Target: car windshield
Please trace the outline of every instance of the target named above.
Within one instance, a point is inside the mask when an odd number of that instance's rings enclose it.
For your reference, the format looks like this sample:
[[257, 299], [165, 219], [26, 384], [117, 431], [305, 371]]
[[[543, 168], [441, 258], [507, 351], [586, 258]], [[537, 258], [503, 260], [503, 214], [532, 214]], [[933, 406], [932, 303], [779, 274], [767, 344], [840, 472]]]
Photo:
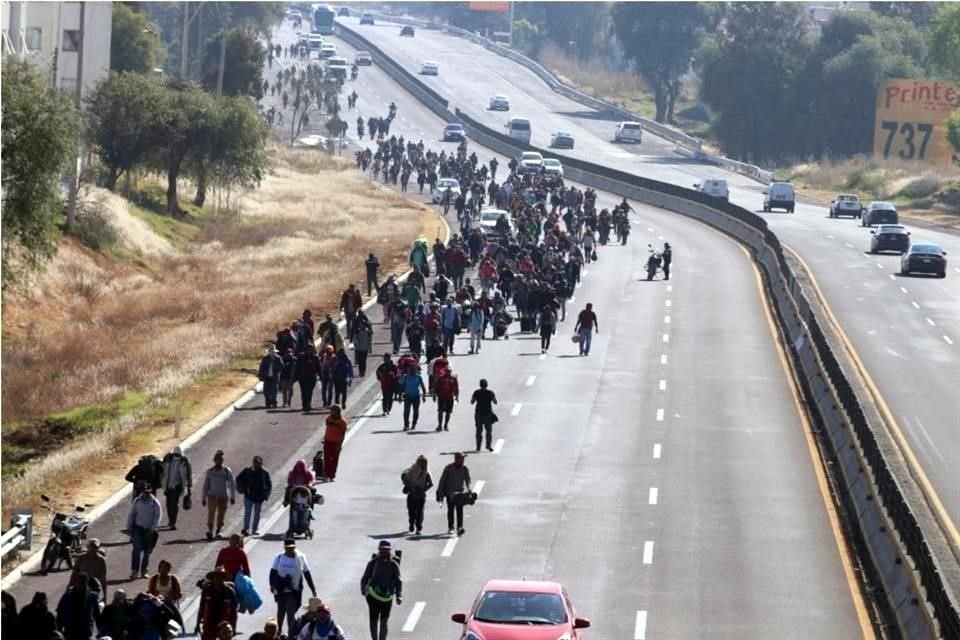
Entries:
[[491, 223], [495, 224], [499, 219], [502, 213], [497, 211], [492, 211], [488, 212], [481, 213], [481, 223]]
[[542, 157], [539, 153], [535, 152], [524, 152], [522, 155], [522, 160], [529, 161], [535, 161], [542, 162]]
[[483, 595], [474, 619], [481, 622], [508, 624], [533, 624], [554, 625], [566, 623], [568, 619], [560, 594], [513, 592], [488, 592]]
[[942, 249], [938, 245], [930, 244], [916, 244], [910, 247], [910, 253], [938, 254], [936, 255], [942, 254]]
[[839, 195], [837, 198], [838, 201], [843, 202], [849, 202], [854, 203], [858, 201], [858, 197], [853, 195]]
[[513, 121], [510, 125], [512, 129], [516, 130], [525, 131], [530, 129], [529, 123], [524, 121]]
[[454, 189], [459, 189], [459, 185], [458, 181], [454, 179], [445, 178], [439, 180], [438, 184], [441, 189], [451, 188]]
[[545, 159], [543, 162], [544, 165], [553, 167], [560, 166], [561, 163], [558, 160], [554, 159]]
[[506, 96], [502, 95], [498, 95], [493, 98], [497, 101], [505, 101], [507, 100]]
[[641, 128], [642, 127], [638, 124], [634, 123], [624, 123], [623, 125], [623, 129], [626, 130], [640, 130]]
[[445, 127], [449, 130], [458, 130], [463, 129], [463, 126], [459, 124], [449, 124]]

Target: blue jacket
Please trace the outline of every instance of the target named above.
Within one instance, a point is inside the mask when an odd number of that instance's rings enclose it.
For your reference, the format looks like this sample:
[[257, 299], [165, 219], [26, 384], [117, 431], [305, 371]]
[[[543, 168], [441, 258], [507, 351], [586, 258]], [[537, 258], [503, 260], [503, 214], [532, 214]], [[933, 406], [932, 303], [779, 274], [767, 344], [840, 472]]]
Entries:
[[240, 612], [253, 613], [263, 604], [262, 598], [257, 591], [255, 584], [251, 578], [246, 576], [241, 569], [234, 577], [234, 585], [237, 598], [238, 609]]

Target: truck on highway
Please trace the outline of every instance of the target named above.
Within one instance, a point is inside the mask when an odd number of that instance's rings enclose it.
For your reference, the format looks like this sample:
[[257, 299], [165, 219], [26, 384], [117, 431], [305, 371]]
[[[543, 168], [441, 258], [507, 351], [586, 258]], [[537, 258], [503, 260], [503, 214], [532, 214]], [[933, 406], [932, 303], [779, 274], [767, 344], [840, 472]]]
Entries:
[[312, 32], [324, 35], [332, 35], [334, 31], [334, 24], [336, 16], [336, 12], [328, 5], [321, 5], [314, 11], [313, 16]]

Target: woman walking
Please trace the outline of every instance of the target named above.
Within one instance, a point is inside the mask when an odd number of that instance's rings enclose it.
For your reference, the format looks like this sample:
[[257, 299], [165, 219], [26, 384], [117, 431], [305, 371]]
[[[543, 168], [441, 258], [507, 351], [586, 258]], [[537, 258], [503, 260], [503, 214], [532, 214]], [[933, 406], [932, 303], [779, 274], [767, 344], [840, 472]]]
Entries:
[[402, 473], [403, 491], [407, 496], [407, 505], [409, 528], [409, 532], [420, 535], [422, 531], [426, 493], [434, 485], [429, 471], [427, 458], [423, 455], [419, 455], [414, 464]]

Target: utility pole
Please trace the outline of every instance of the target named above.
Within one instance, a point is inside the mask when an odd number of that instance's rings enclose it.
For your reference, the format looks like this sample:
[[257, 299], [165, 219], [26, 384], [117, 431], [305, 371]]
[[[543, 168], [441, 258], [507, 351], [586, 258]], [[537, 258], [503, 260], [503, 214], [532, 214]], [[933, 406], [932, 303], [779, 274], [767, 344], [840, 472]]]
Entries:
[[226, 49], [230, 14], [228, 5], [221, 9], [221, 14], [223, 18], [222, 23], [222, 27], [220, 49], [220, 56], [218, 68], [217, 87], [217, 95], [222, 97], [226, 54]]
[[509, 20], [508, 39], [509, 47], [513, 49], [514, 41], [513, 37], [514, 23], [514, 8], [515, 2], [511, 1], [510, 3]]
[[[77, 57], [77, 64], [75, 98], [75, 106], [79, 112], [82, 107], [83, 73], [83, 66], [85, 42], [85, 2], [81, 1], [80, 4]], [[67, 228], [73, 227], [76, 219], [76, 210], [79, 186], [82, 152], [80, 151], [74, 163], [70, 183], [67, 212]], [[80, 144], [82, 149], [83, 142], [81, 137]]]
[[185, 1], [183, 4], [183, 20], [181, 44], [180, 79], [187, 80], [187, 69], [189, 38], [189, 2]]

